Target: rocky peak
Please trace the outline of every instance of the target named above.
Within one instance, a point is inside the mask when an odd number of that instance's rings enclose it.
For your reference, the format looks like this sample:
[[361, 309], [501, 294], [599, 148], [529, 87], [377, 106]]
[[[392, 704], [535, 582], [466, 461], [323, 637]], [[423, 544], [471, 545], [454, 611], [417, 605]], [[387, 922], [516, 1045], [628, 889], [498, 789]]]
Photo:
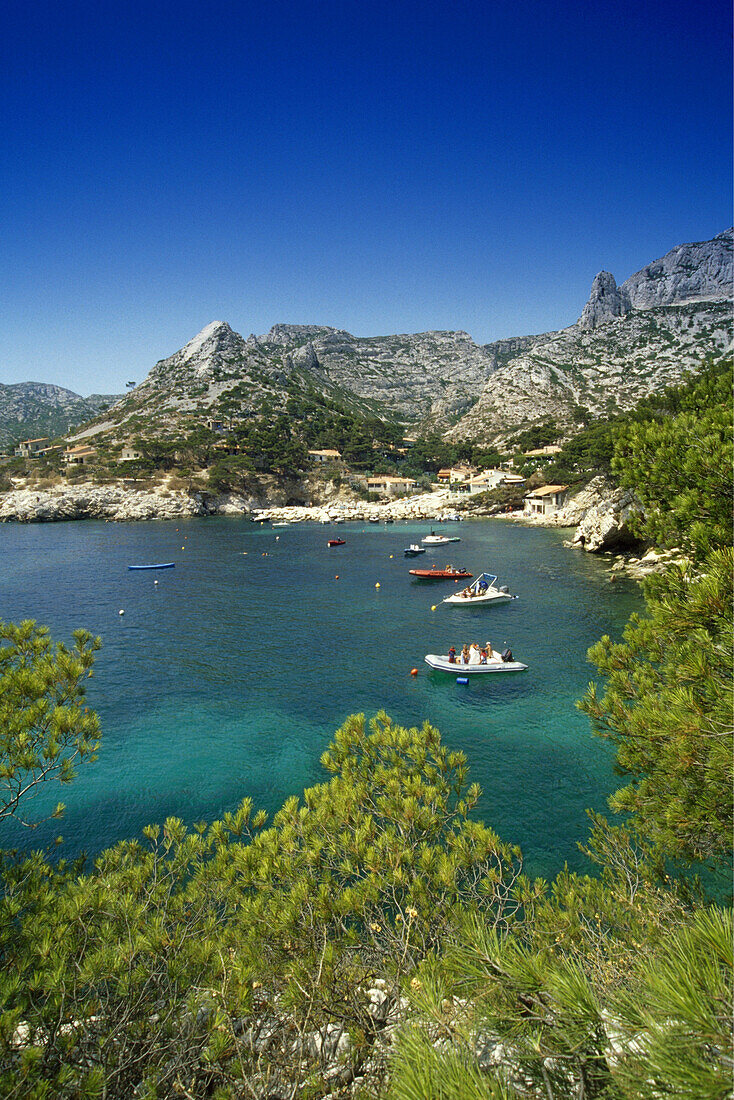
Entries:
[[206, 326], [182, 348], [166, 359], [159, 361], [141, 388], [159, 384], [165, 379], [169, 381], [178, 377], [192, 374], [201, 379], [209, 377], [215, 369], [241, 357], [246, 346], [242, 337], [224, 321], [214, 321]]
[[242, 337], [235, 333], [227, 323], [222, 321], [214, 321], [209, 324], [194, 337], [176, 354], [181, 362], [190, 362], [194, 360], [205, 360], [213, 356], [226, 356], [240, 349], [243, 342]]
[[606, 271], [601, 271], [595, 278], [592, 284], [589, 300], [585, 305], [578, 323], [582, 329], [593, 330], [620, 316], [624, 316], [631, 308], [629, 296], [626, 291], [617, 286], [614, 276]]

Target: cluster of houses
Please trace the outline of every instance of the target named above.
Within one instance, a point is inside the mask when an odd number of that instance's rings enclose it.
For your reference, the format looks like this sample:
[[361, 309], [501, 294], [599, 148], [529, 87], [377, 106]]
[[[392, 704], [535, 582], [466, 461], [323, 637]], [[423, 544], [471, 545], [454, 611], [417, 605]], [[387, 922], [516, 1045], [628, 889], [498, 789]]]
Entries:
[[[476, 470], [470, 467], [460, 466], [440, 469], [437, 475], [438, 484], [449, 487], [451, 499], [457, 501], [462, 498], [501, 487], [519, 488], [525, 485], [526, 479], [520, 475], [501, 469]], [[524, 496], [524, 513], [530, 515], [548, 515], [560, 510], [566, 502], [568, 495], [568, 485], [548, 485], [531, 491]], [[395, 497], [402, 496], [418, 491], [420, 487], [416, 480], [392, 475], [375, 475], [366, 479], [367, 490]], [[308, 451], [314, 465], [337, 464], [342, 457], [338, 450], [326, 449]], [[560, 452], [560, 447], [550, 446], [539, 449], [530, 455], [551, 455]]]
[[[500, 469], [476, 470], [467, 466], [439, 469], [437, 476], [438, 484], [448, 487], [452, 499], [456, 500], [501, 487], [519, 488], [525, 485], [525, 478], [509, 471]], [[23, 457], [39, 457], [59, 451], [66, 466], [84, 466], [93, 462], [97, 453], [94, 447], [84, 444], [68, 447], [52, 446], [48, 438], [43, 437], [22, 441], [15, 449], [15, 455]], [[524, 512], [529, 515], [546, 515], [558, 511], [565, 504], [568, 494], [568, 485], [545, 485], [524, 495]], [[420, 487], [415, 479], [384, 474], [366, 478], [367, 491], [394, 497], [404, 496], [419, 491]], [[341, 460], [340, 451], [333, 449], [318, 449], [307, 451], [314, 466], [338, 465]], [[138, 461], [144, 456], [131, 443], [123, 446], [118, 462]], [[547, 447], [528, 454], [544, 455], [557, 453], [558, 447]], [[224, 429], [222, 421], [209, 421], [206, 426], [215, 431]]]
[[42, 437], [35, 439], [31, 439], [20, 442], [15, 449], [14, 454], [23, 458], [40, 457], [60, 452], [64, 463], [69, 466], [78, 465], [86, 465], [92, 462], [97, 453], [95, 448], [83, 444], [65, 448], [59, 445], [51, 445], [50, 439], [46, 437]]
[[[440, 483], [448, 486], [453, 498], [457, 500], [464, 496], [470, 496], [502, 487], [519, 489], [526, 484], [526, 479], [520, 475], [501, 469], [490, 469], [477, 471], [470, 467], [454, 467], [439, 470], [437, 478]], [[561, 509], [566, 502], [568, 495], [568, 485], [547, 485], [537, 489], [532, 490], [524, 496], [523, 512], [528, 515], [548, 515]], [[545, 447], [529, 454], [534, 455], [547, 455], [559, 453], [560, 447]]]

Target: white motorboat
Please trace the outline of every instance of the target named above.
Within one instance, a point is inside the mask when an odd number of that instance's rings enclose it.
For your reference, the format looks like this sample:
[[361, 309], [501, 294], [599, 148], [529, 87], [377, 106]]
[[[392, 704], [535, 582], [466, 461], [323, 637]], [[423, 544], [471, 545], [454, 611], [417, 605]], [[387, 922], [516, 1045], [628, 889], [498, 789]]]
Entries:
[[457, 536], [447, 536], [440, 534], [436, 534], [432, 528], [430, 534], [422, 538], [421, 542], [426, 545], [439, 546], [461, 541], [461, 539]]
[[289, 527], [291, 524], [287, 521], [277, 521], [279, 522], [274, 522], [270, 525], [274, 528], [282, 528]]
[[474, 606], [505, 603], [518, 598], [510, 593], [507, 586], [497, 586], [498, 577], [487, 573], [483, 573], [469, 585], [460, 591], [453, 593], [444, 599], [442, 603], [464, 606]]
[[413, 557], [426, 553], [425, 548], [412, 542], [409, 546], [404, 549], [404, 556], [409, 557]]
[[448, 655], [427, 654], [424, 658], [425, 662], [434, 670], [445, 672], [460, 676], [475, 675], [481, 675], [493, 673], [505, 673], [525, 671], [528, 667], [526, 664], [512, 660], [505, 661], [500, 656], [496, 655], [489, 659], [485, 663], [467, 664], [461, 663], [457, 657], [451, 662]]

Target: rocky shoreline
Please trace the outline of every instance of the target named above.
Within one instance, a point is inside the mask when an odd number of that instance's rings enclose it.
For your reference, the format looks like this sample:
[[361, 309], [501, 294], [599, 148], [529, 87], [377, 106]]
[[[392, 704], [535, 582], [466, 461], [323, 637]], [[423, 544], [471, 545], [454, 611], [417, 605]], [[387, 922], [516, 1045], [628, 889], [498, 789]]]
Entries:
[[[133, 488], [118, 484], [81, 483], [49, 488], [17, 488], [0, 496], [0, 522], [38, 523], [88, 519], [122, 522], [150, 520], [170, 520], [221, 515], [248, 516], [257, 521], [301, 523], [424, 521], [439, 522], [457, 516], [456, 505], [446, 489], [380, 503], [359, 501], [342, 492], [318, 504], [283, 504], [266, 506], [262, 497], [229, 493], [220, 495], [165, 486]], [[650, 549], [642, 553], [629, 528], [629, 517], [639, 506], [632, 492], [611, 486], [604, 478], [595, 478], [557, 513], [547, 516], [528, 516], [520, 511], [498, 514], [484, 508], [463, 507], [461, 517], [466, 519], [491, 517], [521, 524], [572, 529], [574, 535], [565, 543], [568, 547], [609, 556], [613, 579], [624, 574], [641, 578], [680, 556], [680, 551], [664, 552]]]
[[455, 506], [449, 504], [446, 490], [383, 503], [364, 502], [341, 495], [320, 504], [265, 506], [261, 496], [247, 496], [234, 493], [218, 494], [201, 491], [190, 491], [163, 486], [152, 488], [129, 488], [119, 484], [105, 485], [81, 483], [45, 489], [17, 488], [0, 496], [0, 522], [36, 523], [88, 519], [101, 519], [118, 522], [158, 519], [163, 520], [220, 515], [250, 516], [255, 519], [294, 522], [310, 521], [327, 522], [340, 519], [350, 521], [427, 519], [439, 521], [456, 514]]

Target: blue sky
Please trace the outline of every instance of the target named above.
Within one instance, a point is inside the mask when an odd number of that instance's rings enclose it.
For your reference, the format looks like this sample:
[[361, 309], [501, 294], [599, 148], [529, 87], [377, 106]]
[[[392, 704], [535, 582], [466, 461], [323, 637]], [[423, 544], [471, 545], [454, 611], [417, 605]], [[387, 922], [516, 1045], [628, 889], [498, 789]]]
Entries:
[[595, 274], [604, 267], [620, 281], [678, 243], [709, 238], [731, 225], [731, 25], [729, 3], [493, 1], [320, 2], [80, 3], [9, 4], [0, 18], [0, 91], [3, 103], [0, 184], [0, 382], [47, 381], [81, 392], [119, 392], [214, 319], [227, 320], [237, 331], [263, 333], [276, 322], [329, 324], [362, 335], [464, 328], [479, 342], [566, 326], [579, 316]]

